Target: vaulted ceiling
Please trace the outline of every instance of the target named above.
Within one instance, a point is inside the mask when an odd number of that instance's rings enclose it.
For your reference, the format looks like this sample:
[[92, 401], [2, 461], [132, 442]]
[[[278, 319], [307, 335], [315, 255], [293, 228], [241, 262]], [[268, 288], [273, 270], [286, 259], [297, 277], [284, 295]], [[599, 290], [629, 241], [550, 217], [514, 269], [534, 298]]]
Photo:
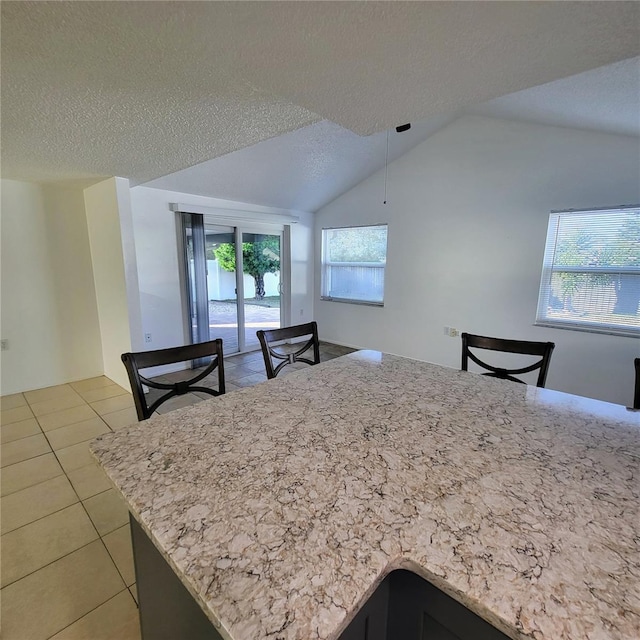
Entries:
[[454, 113], [444, 114], [413, 123], [409, 131], [398, 133], [394, 130], [384, 132], [367, 136], [359, 136], [331, 122], [322, 121], [148, 182], [146, 186], [206, 196], [245, 201], [279, 208], [315, 211], [382, 168], [387, 160], [391, 162], [459, 117], [466, 114], [505, 118], [548, 125], [569, 127], [637, 137], [640, 156], [640, 57], [636, 57], [491, 100]]
[[[410, 137], [392, 139], [397, 155], [430, 134], [461, 111], [492, 99], [640, 55], [640, 4], [631, 2], [11, 2], [2, 1], [2, 177], [43, 181], [84, 181], [112, 175], [128, 177], [134, 184], [147, 182], [229, 153], [230, 163], [220, 174], [247, 167], [230, 153], [255, 145], [253, 164], [267, 175], [274, 157], [280, 154], [279, 166], [290, 164], [293, 194], [300, 162], [291, 161], [296, 149], [308, 150], [303, 174], [326, 178], [326, 166], [333, 167], [336, 154], [346, 167], [356, 162], [359, 176], [376, 169], [387, 137], [380, 133], [406, 121], [419, 122]], [[256, 145], [301, 128], [299, 137], [284, 136], [276, 146]], [[296, 208], [316, 208], [322, 197], [301, 202]], [[508, 118], [524, 105], [502, 103]], [[345, 190], [339, 181], [332, 188]]]

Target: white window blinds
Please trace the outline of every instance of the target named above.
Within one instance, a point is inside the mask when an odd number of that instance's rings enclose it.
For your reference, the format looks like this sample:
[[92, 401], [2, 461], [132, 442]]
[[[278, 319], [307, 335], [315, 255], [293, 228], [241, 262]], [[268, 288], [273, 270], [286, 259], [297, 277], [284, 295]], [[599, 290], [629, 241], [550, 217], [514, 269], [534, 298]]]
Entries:
[[640, 207], [623, 207], [617, 209], [555, 212], [550, 215], [543, 266], [536, 324], [628, 335], [640, 335]]
[[382, 306], [384, 298], [384, 282], [387, 246], [387, 224], [369, 226], [322, 229], [322, 299], [338, 301], [378, 305]]

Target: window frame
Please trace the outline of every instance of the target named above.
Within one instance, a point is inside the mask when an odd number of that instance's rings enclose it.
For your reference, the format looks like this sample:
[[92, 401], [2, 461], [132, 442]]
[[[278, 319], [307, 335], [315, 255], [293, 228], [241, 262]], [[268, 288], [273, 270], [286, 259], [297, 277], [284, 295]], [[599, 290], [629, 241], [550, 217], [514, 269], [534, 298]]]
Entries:
[[580, 321], [575, 318], [564, 319], [548, 316], [549, 301], [552, 291], [551, 281], [555, 273], [569, 273], [615, 275], [623, 275], [628, 274], [637, 275], [640, 280], [640, 264], [636, 267], [608, 265], [598, 266], [583, 265], [575, 266], [559, 265], [555, 263], [556, 256], [558, 231], [561, 219], [573, 215], [583, 215], [591, 213], [598, 215], [609, 211], [613, 214], [640, 210], [640, 205], [624, 205], [620, 206], [582, 209], [556, 210], [550, 212], [548, 221], [536, 316], [534, 325], [553, 328], [630, 337], [640, 337], [640, 325], [636, 327], [623, 324], [616, 324], [600, 321]]
[[[326, 301], [380, 307], [384, 307], [385, 288], [388, 247], [388, 232], [389, 224], [385, 222], [383, 223], [373, 223], [324, 227], [321, 230], [321, 275], [320, 300]], [[385, 259], [383, 263], [351, 262], [330, 262], [326, 259], [328, 250], [326, 238], [329, 231], [352, 229], [365, 229], [373, 227], [386, 227]], [[377, 269], [382, 269], [383, 273], [382, 300], [380, 301], [332, 296], [325, 292], [328, 285], [328, 267], [332, 266], [358, 266]]]

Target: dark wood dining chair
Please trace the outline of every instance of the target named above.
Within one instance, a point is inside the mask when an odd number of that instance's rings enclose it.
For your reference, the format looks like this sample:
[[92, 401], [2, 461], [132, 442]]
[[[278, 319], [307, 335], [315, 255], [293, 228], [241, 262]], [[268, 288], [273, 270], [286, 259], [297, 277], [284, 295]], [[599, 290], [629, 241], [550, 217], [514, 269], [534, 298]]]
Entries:
[[640, 409], [640, 358], [634, 359], [635, 373], [635, 383], [634, 400], [633, 409]]
[[[267, 378], [271, 379], [276, 377], [285, 366], [298, 362], [314, 365], [320, 363], [319, 341], [316, 321], [308, 323], [274, 330], [258, 330], [257, 334], [262, 350], [266, 370]], [[302, 343], [283, 344], [283, 342], [296, 338], [300, 338], [308, 335], [308, 340]], [[310, 353], [305, 353], [312, 349], [313, 359]]]
[[[172, 398], [194, 392], [199, 392], [217, 396], [225, 394], [225, 382], [223, 356], [223, 339], [216, 340], [190, 345], [136, 353], [124, 353], [121, 357], [127, 371], [139, 421], [147, 420], [160, 405]], [[188, 362], [211, 358], [209, 363], [195, 372], [193, 377], [175, 382], [162, 382], [142, 376], [140, 370], [152, 367], [182, 362]], [[198, 383], [212, 373], [217, 368], [218, 389], [198, 385]], [[154, 394], [155, 398], [150, 404], [144, 391], [143, 385], [151, 389], [166, 393]]]
[[[480, 336], [466, 333], [462, 333], [462, 370], [467, 372], [469, 359], [488, 371], [481, 375], [510, 380], [521, 383], [526, 383], [515, 376], [539, 370], [536, 387], [544, 387], [551, 357], [555, 344], [551, 342], [524, 341]], [[525, 367], [509, 369], [495, 366], [483, 361], [469, 349], [479, 349], [526, 355], [541, 356], [539, 360]]]

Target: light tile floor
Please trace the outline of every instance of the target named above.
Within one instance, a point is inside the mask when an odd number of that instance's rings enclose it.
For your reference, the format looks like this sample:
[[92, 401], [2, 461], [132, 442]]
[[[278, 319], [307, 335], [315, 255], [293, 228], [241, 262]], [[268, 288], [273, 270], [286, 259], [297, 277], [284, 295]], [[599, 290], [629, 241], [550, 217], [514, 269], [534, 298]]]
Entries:
[[[138, 640], [140, 636], [136, 599], [135, 579], [127, 509], [91, 456], [87, 445], [97, 436], [127, 426], [137, 420], [131, 394], [104, 376], [72, 383], [1, 397], [0, 498], [1, 531], [0, 584], [2, 639], [11, 640]], [[261, 352], [225, 357], [226, 393], [266, 380]], [[161, 408], [162, 413], [202, 401], [202, 397], [191, 394], [165, 403]], [[321, 343], [321, 360], [329, 360], [354, 350], [337, 345]]]

